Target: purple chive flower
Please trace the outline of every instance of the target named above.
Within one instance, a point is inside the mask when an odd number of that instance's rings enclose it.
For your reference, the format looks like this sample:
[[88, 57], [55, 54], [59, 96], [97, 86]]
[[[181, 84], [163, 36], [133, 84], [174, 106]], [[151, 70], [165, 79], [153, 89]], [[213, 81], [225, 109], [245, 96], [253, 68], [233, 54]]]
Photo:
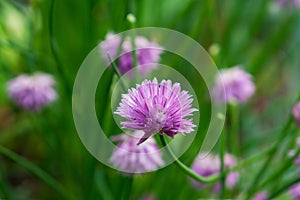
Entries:
[[278, 4], [281, 6], [294, 6], [299, 8], [300, 6], [300, 0], [277, 0]]
[[31, 76], [24, 74], [17, 77], [11, 80], [7, 84], [7, 88], [9, 95], [14, 102], [19, 106], [27, 110], [38, 111], [45, 106], [57, 99], [57, 94], [53, 87], [55, 82], [52, 76], [48, 74], [39, 72]]
[[291, 187], [289, 190], [289, 194], [292, 198], [296, 200], [300, 200], [300, 182], [298, 183], [297, 183], [292, 186]]
[[252, 79], [251, 75], [247, 73], [239, 67], [237, 66], [235, 67], [221, 70], [219, 76], [217, 76], [216, 80], [215, 85], [212, 91], [212, 95], [215, 100], [219, 102], [226, 103], [235, 102], [240, 103], [244, 103], [254, 94], [255, 90], [255, 86], [252, 80]]
[[298, 102], [293, 108], [292, 112], [295, 122], [299, 127], [300, 125], [300, 102]]
[[124, 134], [112, 137], [112, 140], [119, 143], [118, 147], [114, 151], [109, 161], [114, 164], [114, 166], [123, 171], [129, 173], [138, 173], [150, 171], [153, 171], [157, 169], [161, 166], [163, 166], [164, 162], [161, 154], [155, 140], [151, 138], [144, 143], [140, 145], [136, 144], [139, 138], [143, 135], [143, 131], [135, 131], [131, 136]]
[[[219, 173], [220, 169], [220, 163], [218, 159], [214, 155], [205, 153], [200, 153], [196, 158], [193, 163], [191, 167], [191, 169], [201, 176], [206, 177]], [[206, 186], [206, 184], [202, 183], [200, 183], [197, 181], [193, 179], [190, 179], [194, 185], [198, 188], [202, 188]]]
[[[137, 36], [134, 40], [137, 51], [136, 50], [138, 65], [145, 65], [138, 68], [140, 75], [145, 75], [149, 73], [153, 69], [157, 67], [156, 63], [158, 63], [160, 59], [160, 56], [163, 51], [162, 47], [155, 42], [150, 41], [146, 38], [142, 36]], [[121, 74], [124, 74], [133, 68], [133, 59], [132, 52], [133, 48], [132, 45], [131, 38], [126, 37], [124, 40], [120, 49], [121, 51], [121, 55], [119, 59], [118, 68]], [[118, 35], [108, 34], [105, 41], [101, 43], [100, 49], [103, 56], [105, 60], [108, 64], [110, 63], [107, 57], [107, 53], [109, 53], [113, 61], [117, 55], [119, 46], [121, 42], [121, 39]], [[129, 75], [132, 76], [132, 73]]]
[[[218, 155], [214, 155], [205, 153], [200, 153], [196, 158], [193, 163], [191, 167], [191, 169], [195, 171], [198, 174], [205, 177], [218, 174], [220, 173], [220, 160]], [[239, 178], [239, 173], [237, 172], [232, 172], [227, 175], [226, 180], [226, 187], [230, 189], [234, 188]], [[224, 165], [225, 169], [233, 167], [237, 164], [237, 161], [235, 157], [229, 154], [225, 154], [224, 159]], [[200, 183], [192, 179], [191, 178], [192, 183], [198, 188], [202, 188], [206, 186], [206, 184]], [[220, 183], [216, 183], [214, 186], [213, 191], [217, 193], [218, 192], [220, 191], [220, 187], [221, 187]]]
[[198, 110], [190, 107], [193, 100], [191, 95], [189, 95], [187, 91], [181, 90], [180, 83], [173, 83], [169, 80], [162, 80], [160, 84], [155, 77], [152, 81], [148, 80], [144, 80], [141, 85], [139, 85], [135, 88], [128, 90], [128, 94], [123, 94], [122, 99], [115, 113], [129, 120], [121, 122], [122, 127], [125, 128], [135, 130], [143, 130], [145, 133], [143, 137], [139, 140], [138, 144], [140, 144], [152, 135], [156, 133], [160, 134], [167, 135], [173, 138], [177, 133], [189, 133], [193, 131], [195, 126], [192, 122], [192, 119], [188, 119], [185, 117], [191, 117], [193, 112]]
[[267, 200], [268, 196], [266, 192], [260, 192], [258, 193], [254, 196], [252, 200]]

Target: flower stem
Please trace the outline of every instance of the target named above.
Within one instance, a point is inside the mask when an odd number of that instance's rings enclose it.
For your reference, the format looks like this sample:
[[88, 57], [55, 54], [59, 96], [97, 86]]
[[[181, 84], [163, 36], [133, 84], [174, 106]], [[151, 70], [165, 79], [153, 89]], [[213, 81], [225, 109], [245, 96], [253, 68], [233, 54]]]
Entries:
[[132, 32], [130, 38], [131, 45], [133, 50], [132, 52], [132, 56], [133, 60], [132, 66], [134, 69], [134, 74], [135, 80], [138, 80], [138, 59], [136, 47], [135, 38], [136, 37], [135, 32], [135, 24], [136, 20], [135, 16], [131, 13], [130, 12], [127, 16], [127, 19], [130, 25], [131, 30]]
[[231, 150], [234, 155], [239, 156], [240, 149], [239, 138], [239, 112], [238, 105], [234, 103], [232, 103], [229, 105], [230, 109], [230, 122], [231, 124], [229, 136], [230, 138], [230, 144]]
[[269, 183], [273, 183], [276, 182], [277, 179], [281, 177], [284, 172], [290, 167], [291, 167], [294, 160], [296, 159], [300, 152], [300, 148], [299, 147], [295, 154], [291, 157], [279, 167], [277, 171], [276, 171], [265, 181], [261, 184], [260, 188], [262, 188], [269, 184]]
[[130, 199], [130, 195], [132, 190], [133, 180], [134, 182], [134, 177], [126, 177], [125, 183], [124, 186], [123, 196], [123, 200], [128, 200]]
[[221, 176], [222, 174], [221, 179], [221, 188], [220, 199], [225, 199], [225, 191], [226, 193], [225, 189], [226, 185], [225, 187], [226, 174], [224, 172], [225, 168], [224, 163], [224, 157], [226, 145], [225, 136], [225, 127], [224, 127], [220, 137], [220, 162], [221, 160], [220, 172]]
[[208, 177], [204, 177], [199, 175], [192, 170], [183, 163], [176, 157], [167, 144], [165, 139], [163, 135], [159, 135], [162, 145], [162, 146], [167, 148], [167, 151], [171, 157], [175, 160], [175, 164], [187, 174], [187, 175], [196, 180], [203, 183], [211, 183], [216, 182], [219, 178], [219, 176], [217, 175], [213, 175]]
[[10, 200], [12, 199], [10, 195], [9, 191], [4, 179], [2, 172], [0, 170], [0, 195], [3, 195], [0, 197], [3, 197], [3, 199]]
[[18, 155], [12, 151], [2, 146], [0, 146], [0, 153], [9, 158], [32, 173], [38, 177], [55, 190], [63, 197], [66, 199], [75, 199], [71, 194], [67, 193], [60, 183], [58, 182], [47, 173], [40, 168], [34, 164], [30, 162], [22, 157]]
[[284, 192], [288, 189], [295, 184], [300, 182], [300, 177], [298, 177], [296, 178], [284, 185], [276, 191], [269, 196], [268, 199], [273, 199], [279, 195]]
[[256, 163], [259, 160], [263, 158], [267, 155], [269, 154], [272, 149], [273, 148], [269, 148], [265, 150], [260, 153], [248, 158], [244, 160], [239, 162], [238, 164], [233, 167], [229, 168], [224, 171], [224, 173], [228, 174], [229, 172], [236, 171], [243, 168], [243, 167], [251, 165], [252, 163]]
[[54, 8], [55, 0], [51, 0], [50, 8], [49, 13], [49, 28], [50, 46], [51, 52], [53, 56], [57, 69], [57, 70], [61, 76], [61, 78], [64, 83], [65, 89], [67, 93], [68, 94], [72, 94], [72, 88], [69, 81], [68, 77], [63, 69], [65, 69], [64, 68], [60, 59], [59, 58], [57, 51], [58, 45], [57, 47], [57, 42], [54, 36], [53, 25], [54, 12]]
[[239, 162], [238, 164], [233, 167], [224, 170], [223, 174], [210, 176], [208, 177], [204, 177], [200, 176], [197, 174], [183, 163], [175, 156], [166, 143], [164, 136], [160, 135], [159, 134], [162, 145], [167, 147], [168, 152], [174, 159], [175, 160], [175, 164], [179, 166], [185, 173], [196, 180], [200, 182], [206, 183], [215, 182], [222, 177], [227, 175], [229, 173], [234, 171], [238, 171], [238, 170], [257, 162], [259, 160], [263, 158], [271, 152], [272, 148], [269, 148], [263, 151], [259, 154], [255, 155], [244, 160]]
[[250, 186], [247, 198], [245, 199], [249, 199], [255, 192], [257, 185], [265, 172], [268, 168], [268, 167], [276, 153], [278, 149], [278, 147], [284, 139], [288, 134], [287, 133], [289, 130], [293, 122], [293, 118], [294, 117], [290, 116], [285, 125], [282, 129], [275, 144], [272, 146], [268, 155], [268, 159], [265, 161], [263, 165], [260, 169], [250, 185]]
[[122, 76], [117, 67], [115, 63], [116, 62], [113, 62], [111, 57], [109, 53], [107, 51], [107, 57], [109, 61], [109, 62], [111, 65], [115, 74], [117, 75], [120, 80], [122, 89], [123, 89], [125, 92], [127, 87], [121, 78]]

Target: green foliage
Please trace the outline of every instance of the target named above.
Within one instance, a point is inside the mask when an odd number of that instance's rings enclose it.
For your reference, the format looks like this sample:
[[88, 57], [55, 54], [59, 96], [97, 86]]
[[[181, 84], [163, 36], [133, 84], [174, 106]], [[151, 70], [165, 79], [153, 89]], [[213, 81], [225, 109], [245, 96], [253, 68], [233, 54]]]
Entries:
[[[1, 0], [0, 5], [0, 171], [0, 199], [120, 199], [125, 194], [127, 179], [122, 174], [103, 165], [88, 153], [77, 135], [72, 116], [72, 88], [78, 69], [87, 55], [105, 36], [109, 32], [117, 33], [130, 29], [130, 25], [126, 20], [126, 14], [132, 13], [137, 17], [136, 27], [156, 26], [173, 29], [188, 35], [197, 41], [208, 51], [212, 45], [219, 45], [220, 51], [214, 59], [219, 68], [225, 68], [240, 64], [253, 75], [257, 90], [251, 101], [241, 107], [238, 121], [240, 138], [240, 161], [268, 147], [276, 140], [280, 130], [287, 119], [299, 93], [299, 69], [300, 23], [299, 8], [281, 7], [275, 1], [267, 0], [241, 1], [199, 0], [163, 0], [159, 1], [149, 0], [37, 0]], [[208, 188], [196, 191], [185, 174], [173, 165], [158, 171], [136, 176], [133, 181], [130, 195], [132, 199], [138, 199], [145, 194], [152, 194], [158, 199], [184, 199], [219, 198], [209, 192]], [[7, 96], [6, 81], [22, 73], [30, 73], [41, 70], [55, 76], [59, 98], [52, 106], [36, 114], [29, 113], [16, 107]], [[175, 68], [188, 78], [197, 94], [201, 110], [200, 126], [195, 140], [189, 149], [180, 159], [189, 166], [198, 152], [210, 119], [211, 114], [208, 90], [200, 76], [192, 76], [194, 70], [186, 70], [189, 63], [181, 59], [174, 60], [171, 54], [164, 54], [161, 62]], [[95, 101], [98, 119], [113, 115], [106, 111], [110, 86], [114, 75], [112, 70], [107, 70], [98, 87]], [[241, 170], [240, 184], [233, 190], [226, 193], [227, 198], [246, 197], [248, 188], [264, 162], [257, 162]], [[295, 139], [300, 132], [292, 125], [284, 144], [278, 149], [279, 155], [274, 156], [264, 177], [276, 172], [275, 167], [288, 159], [285, 155], [286, 151], [293, 148]], [[258, 190], [272, 191], [279, 188], [296, 174], [296, 169], [290, 166], [281, 175]], [[111, 135], [122, 133], [113, 122], [101, 122]], [[288, 195], [284, 193], [279, 199], [289, 199]]]

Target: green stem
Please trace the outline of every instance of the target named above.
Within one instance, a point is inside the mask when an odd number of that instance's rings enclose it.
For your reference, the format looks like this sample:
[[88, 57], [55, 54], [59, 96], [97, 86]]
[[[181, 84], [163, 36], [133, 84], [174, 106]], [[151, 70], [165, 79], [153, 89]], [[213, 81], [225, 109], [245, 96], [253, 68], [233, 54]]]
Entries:
[[122, 76], [117, 67], [115, 63], [115, 62], [112, 61], [112, 58], [111, 58], [109, 53], [107, 53], [107, 55], [109, 62], [110, 63], [112, 67], [114, 72], [120, 80], [122, 89], [123, 89], [125, 92], [127, 87], [128, 88], [125, 84], [121, 78], [122, 78]]
[[221, 132], [220, 141], [220, 159], [221, 163], [220, 170], [220, 174], [222, 174], [221, 179], [221, 188], [220, 199], [225, 199], [225, 191], [226, 193], [225, 189], [226, 185], [225, 187], [226, 174], [224, 172], [225, 168], [224, 163], [224, 157], [226, 145], [225, 140], [225, 129], [224, 127], [222, 134]]
[[57, 69], [57, 70], [62, 77], [61, 78], [64, 83], [64, 84], [67, 94], [72, 94], [72, 88], [70, 84], [69, 83], [68, 78], [64, 70], [63, 70], [64, 68], [61, 62], [57, 53], [57, 44], [56, 40], [54, 36], [53, 26], [54, 6], [55, 0], [51, 0], [51, 3], [49, 13], [49, 27], [50, 45], [51, 50]]
[[293, 122], [293, 118], [290, 114], [290, 116], [286, 123], [282, 129], [275, 144], [271, 147], [268, 158], [260, 169], [250, 185], [250, 188], [247, 190], [249, 191], [248, 195], [246, 199], [249, 199], [255, 192], [257, 185], [265, 172], [268, 168], [268, 167], [276, 153], [278, 149], [279, 148], [277, 148], [288, 134], [287, 133], [291, 126]]
[[12, 151], [2, 146], [0, 146], [0, 153], [9, 158], [38, 177], [55, 190], [63, 197], [66, 199], [75, 199], [71, 194], [67, 193], [60, 183], [58, 182], [47, 173], [40, 168], [34, 164], [30, 162], [22, 157], [18, 155]]
[[169, 147], [166, 143], [164, 136], [160, 135], [159, 134], [162, 145], [162, 146], [166, 146], [167, 149], [169, 154], [174, 158], [175, 162], [175, 164], [179, 167], [188, 175], [196, 180], [200, 182], [208, 183], [212, 182], [216, 182], [221, 177], [225, 176], [229, 173], [235, 171], [237, 171], [245, 167], [249, 166], [254, 163], [256, 163], [267, 155], [272, 151], [272, 148], [269, 148], [261, 152], [261, 153], [248, 158], [240, 162], [236, 165], [233, 167], [226, 169], [223, 174], [206, 177], [199, 176], [198, 174], [193, 171], [178, 159], [173, 153]]
[[118, 69], [116, 65], [112, 60], [111, 56], [110, 55], [108, 51], [107, 53], [107, 57], [109, 61], [109, 62], [113, 68], [113, 69], [115, 73], [118, 77], [120, 80], [122, 76]]
[[231, 168], [225, 170], [225, 174], [228, 174], [229, 172], [236, 171], [252, 164], [252, 163], [256, 163], [267, 155], [269, 154], [272, 149], [273, 148], [268, 148], [270, 149], [267, 149], [258, 154], [255, 155], [244, 160], [239, 162], [238, 164]]
[[276, 191], [271, 194], [268, 198], [269, 199], [273, 199], [279, 195], [284, 192], [288, 189], [295, 184], [300, 182], [300, 177], [298, 177], [296, 178], [284, 185]]
[[126, 177], [124, 188], [123, 195], [123, 200], [129, 200], [130, 198], [130, 196], [132, 189], [134, 179], [133, 175], [132, 177]]
[[273, 183], [276, 182], [277, 179], [281, 177], [288, 168], [292, 166], [293, 161], [297, 158], [300, 152], [300, 148], [299, 147], [295, 154], [291, 157], [278, 168], [271, 176], [260, 185], [260, 188], [262, 188], [269, 184], [269, 183]]
[[167, 144], [165, 139], [163, 135], [159, 135], [162, 145], [162, 146], [167, 148], [167, 151], [172, 158], [173, 158], [176, 165], [189, 176], [194, 179], [200, 182], [205, 183], [211, 183], [216, 182], [219, 178], [221, 176], [215, 175], [210, 176], [208, 177], [204, 177], [199, 175], [192, 170], [183, 163], [176, 157]]
[[2, 198], [6, 200], [10, 200], [12, 199], [9, 192], [8, 188], [5, 182], [5, 180], [1, 171], [0, 172], [0, 195], [3, 195], [1, 196], [0, 197], [4, 197]]
[[136, 20], [134, 15], [130, 13], [127, 15], [127, 19], [130, 25], [131, 30], [132, 32], [130, 38], [131, 45], [133, 50], [131, 53], [132, 53], [133, 63], [132, 63], [134, 70], [134, 74], [135, 80], [137, 80], [139, 76], [138, 73], [138, 69], [137, 65], [138, 63], [138, 59], [136, 47], [135, 38], [136, 37], [135, 32], [135, 24]]
[[234, 155], [239, 156], [240, 149], [239, 136], [239, 112], [238, 105], [234, 103], [232, 103], [229, 105], [230, 109], [230, 120], [231, 130], [229, 134], [230, 138], [230, 139], [231, 145], [230, 143], [231, 150]]

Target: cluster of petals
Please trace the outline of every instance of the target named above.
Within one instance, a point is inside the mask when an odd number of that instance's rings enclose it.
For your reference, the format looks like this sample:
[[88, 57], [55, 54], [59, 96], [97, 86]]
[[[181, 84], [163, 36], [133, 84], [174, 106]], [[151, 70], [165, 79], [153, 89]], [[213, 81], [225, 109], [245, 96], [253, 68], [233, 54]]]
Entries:
[[[219, 156], [208, 153], [200, 153], [196, 158], [193, 163], [191, 167], [191, 169], [201, 176], [206, 177], [219, 174], [220, 172], [221, 161]], [[239, 173], [237, 172], [232, 172], [227, 175], [225, 182], [226, 183], [226, 187], [230, 189], [234, 188], [237, 183], [239, 179]], [[237, 164], [237, 160], [233, 155], [226, 153], [224, 157], [224, 165], [225, 169], [227, 169], [233, 167]], [[198, 188], [202, 188], [206, 186], [206, 184], [200, 183], [194, 180], [191, 180], [194, 186]], [[219, 192], [221, 187], [220, 183], [216, 183], [213, 188], [214, 193], [215, 192]]]
[[110, 161], [117, 169], [127, 173], [128, 174], [140, 173], [157, 170], [159, 167], [164, 165], [164, 162], [162, 158], [162, 155], [156, 142], [153, 138], [149, 138], [147, 141], [140, 145], [136, 145], [139, 138], [143, 135], [143, 131], [136, 131], [131, 135], [123, 134], [112, 137], [112, 141], [119, 143], [115, 150], [110, 158]]
[[121, 122], [122, 128], [134, 130], [141, 130], [145, 132], [144, 136], [139, 140], [138, 144], [143, 142], [152, 135], [156, 133], [169, 136], [173, 138], [177, 133], [189, 133], [193, 131], [195, 126], [190, 118], [197, 109], [192, 108], [193, 97], [186, 91], [181, 89], [180, 83], [173, 83], [169, 80], [162, 80], [159, 84], [155, 77], [152, 81], [148, 80], [144, 80], [141, 84], [136, 86], [136, 88], [129, 89], [127, 94], [123, 94], [120, 104], [115, 113], [128, 120]]
[[57, 99], [57, 94], [53, 86], [55, 83], [55, 81], [51, 75], [44, 73], [38, 72], [32, 75], [22, 74], [11, 80], [7, 84], [7, 88], [10, 98], [19, 106], [27, 110], [35, 111], [39, 111], [45, 106]]
[[248, 101], [250, 97], [254, 94], [255, 90], [255, 84], [253, 83], [252, 76], [248, 73], [246, 72], [238, 66], [230, 68], [221, 70], [217, 77], [216, 76], [215, 84], [212, 91], [212, 95], [214, 100], [218, 102], [226, 103], [230, 103], [234, 102], [239, 103], [244, 103]]
[[100, 45], [101, 54], [102, 54], [107, 64], [111, 64], [107, 54], [109, 54], [112, 59], [113, 60], [117, 59], [119, 49], [120, 51], [120, 55], [118, 63], [118, 69], [121, 74], [124, 74], [132, 69], [134, 64], [134, 58], [132, 54], [133, 49], [136, 50], [137, 60], [137, 65], [142, 67], [138, 67], [139, 75], [146, 75], [152, 70], [156, 68], [163, 50], [163, 48], [153, 41], [149, 41], [146, 37], [140, 36], [136, 36], [134, 40], [135, 49], [134, 48], [130, 37], [125, 37], [123, 43], [120, 36], [109, 33], [104, 41]]

